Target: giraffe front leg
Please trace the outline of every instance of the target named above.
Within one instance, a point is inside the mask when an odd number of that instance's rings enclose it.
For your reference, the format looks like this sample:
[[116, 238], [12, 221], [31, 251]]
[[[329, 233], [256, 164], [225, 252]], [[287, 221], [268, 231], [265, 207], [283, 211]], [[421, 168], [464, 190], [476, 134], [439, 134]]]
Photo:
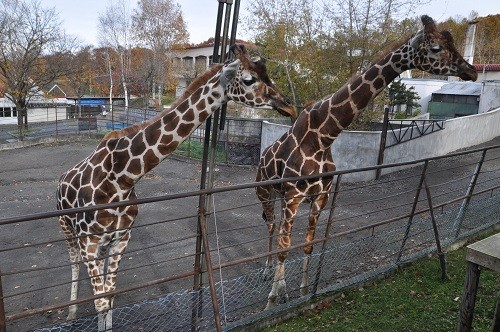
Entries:
[[[85, 243], [85, 250], [82, 251], [82, 258], [87, 268], [87, 270], [92, 286], [94, 295], [103, 295], [105, 292], [105, 276], [102, 272], [104, 264], [104, 260], [97, 255], [103, 253], [103, 250], [99, 241], [100, 240], [98, 236], [90, 236]], [[108, 296], [103, 296], [94, 300], [94, 304], [98, 319], [98, 332], [109, 330], [106, 323], [106, 316], [107, 312], [110, 308], [110, 302]]]
[[302, 276], [300, 288], [300, 293], [303, 297], [309, 293], [308, 284], [309, 286], [309, 279], [308, 272], [310, 261], [310, 255], [306, 255], [304, 258], [303, 262], [302, 271]]
[[285, 266], [283, 261], [278, 261], [275, 272], [274, 280], [273, 281], [272, 288], [268, 296], [268, 301], [265, 310], [271, 309], [277, 305], [277, 300], [280, 294], [284, 294], [285, 301], [288, 301], [288, 295], [286, 291], [285, 270]]
[[[288, 250], [283, 252], [278, 253], [278, 261], [271, 291], [268, 296], [268, 301], [266, 306], [266, 310], [271, 308], [277, 305], [277, 300], [281, 293], [284, 298], [284, 302], [288, 302], [289, 297], [286, 290], [285, 271], [285, 261], [288, 255]], [[290, 203], [287, 209], [285, 206], [283, 216], [288, 217], [280, 225], [278, 240], [278, 248], [282, 249], [286, 249], [290, 247], [293, 222], [293, 216], [295, 215], [298, 204], [293, 205], [294, 209], [290, 209]]]
[[[117, 239], [110, 244], [109, 255], [107, 259], [107, 269], [104, 276], [104, 293], [114, 292], [116, 288], [116, 277], [120, 261], [123, 253], [127, 246], [130, 236], [130, 231], [123, 231], [122, 235], [118, 234], [116, 235]], [[111, 331], [113, 324], [113, 311], [114, 295], [107, 296], [107, 309], [100, 312], [99, 311], [98, 320], [99, 331]]]

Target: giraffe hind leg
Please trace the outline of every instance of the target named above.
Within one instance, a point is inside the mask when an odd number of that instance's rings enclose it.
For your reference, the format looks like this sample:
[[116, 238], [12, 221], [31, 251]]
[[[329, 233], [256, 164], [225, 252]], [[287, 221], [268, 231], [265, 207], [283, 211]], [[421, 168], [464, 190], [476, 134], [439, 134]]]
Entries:
[[[81, 259], [77, 239], [74, 234], [72, 229], [69, 225], [69, 221], [60, 216], [59, 221], [66, 238], [66, 242], [69, 253], [71, 264], [71, 287], [70, 300], [75, 301], [78, 296], [78, 283], [80, 267], [80, 263]], [[73, 320], [76, 318], [77, 308], [77, 304], [69, 305], [68, 312], [67, 321]]]
[[[268, 250], [269, 254], [272, 251], [274, 238], [273, 237], [275, 229], [275, 217], [274, 213], [275, 199], [275, 194], [273, 190], [268, 187], [257, 187], [257, 195], [262, 205], [263, 210], [262, 214], [262, 218], [266, 224], [268, 231], [269, 236], [268, 239]], [[272, 254], [266, 257], [265, 269], [263, 274], [270, 277], [272, 276], [273, 258]]]

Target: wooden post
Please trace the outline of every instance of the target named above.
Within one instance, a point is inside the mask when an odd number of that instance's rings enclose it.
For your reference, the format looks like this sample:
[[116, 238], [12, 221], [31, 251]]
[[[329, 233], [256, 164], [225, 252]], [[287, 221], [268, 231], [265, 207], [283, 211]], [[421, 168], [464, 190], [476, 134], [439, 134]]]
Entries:
[[459, 324], [458, 322], [457, 332], [470, 332], [472, 327], [473, 312], [475, 305], [476, 295], [479, 282], [479, 278], [480, 274], [479, 266], [475, 263], [468, 261], [464, 287], [464, 291], [462, 297], [460, 315]]
[[[480, 268], [485, 268], [500, 273], [500, 233], [499, 233], [467, 246], [466, 258], [467, 262], [467, 268], [464, 289], [461, 302], [460, 315], [457, 327], [457, 332], [470, 332], [472, 327], [473, 313], [479, 281], [480, 273]], [[499, 312], [500, 298], [497, 299], [495, 317], [493, 323], [493, 332], [500, 332]]]
[[497, 295], [496, 307], [493, 321], [493, 325], [492, 332], [496, 332], [500, 331], [500, 291]]

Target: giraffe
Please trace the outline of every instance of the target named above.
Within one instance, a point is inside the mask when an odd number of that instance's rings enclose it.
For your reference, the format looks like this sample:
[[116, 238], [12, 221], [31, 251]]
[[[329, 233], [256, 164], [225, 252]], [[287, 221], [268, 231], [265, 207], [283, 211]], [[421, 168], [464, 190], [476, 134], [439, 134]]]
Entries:
[[[216, 65], [193, 81], [170, 109], [141, 124], [109, 133], [102, 139], [93, 153], [62, 175], [57, 188], [57, 206], [59, 210], [136, 199], [134, 186], [144, 175], [156, 166], [177, 148], [181, 143], [217, 109], [229, 100], [255, 107], [270, 106], [286, 116], [296, 117], [295, 108], [289, 101], [274, 85], [268, 76], [264, 62], [259, 58], [250, 58], [244, 45], [232, 45], [231, 50], [236, 57], [234, 61]], [[131, 236], [131, 228], [138, 212], [138, 206], [134, 204], [122, 207], [102, 209], [102, 210], [61, 215], [58, 220], [65, 235], [72, 265], [71, 301], [77, 299], [80, 261], [84, 263], [91, 281], [94, 295], [104, 295], [93, 302], [98, 315], [98, 325], [99, 331], [112, 329], [112, 311], [114, 296], [103, 294], [115, 290], [116, 274], [121, 257]], [[76, 316], [77, 305], [70, 305], [67, 319], [72, 321]]]
[[[256, 181], [290, 178], [303, 175], [319, 174], [336, 170], [331, 151], [331, 146], [336, 137], [351, 123], [368, 104], [379, 93], [403, 71], [416, 68], [431, 73], [443, 75], [455, 75], [464, 80], [477, 80], [477, 74], [473, 67], [465, 61], [456, 49], [451, 34], [447, 31], [438, 31], [433, 19], [425, 15], [421, 17], [424, 28], [384, 55], [362, 73], [353, 77], [336, 92], [308, 106], [300, 115], [288, 131], [271, 145], [264, 150], [257, 169]], [[314, 239], [317, 220], [328, 199], [334, 177], [324, 177], [319, 179], [295, 181], [291, 180], [277, 185], [265, 185], [256, 187], [256, 193], [263, 207], [262, 217], [268, 226], [269, 237], [268, 250], [272, 251], [275, 226], [274, 206], [277, 196], [281, 201], [282, 206], [277, 239], [278, 249], [286, 249], [279, 253], [271, 291], [268, 296], [266, 310], [277, 305], [277, 297], [281, 295], [287, 300], [284, 263], [291, 243], [291, 236], [294, 219], [300, 204], [306, 201], [310, 203], [307, 230], [305, 236], [304, 259], [300, 289], [303, 296], [308, 293], [308, 271], [310, 256], [313, 250], [313, 244], [306, 244]], [[272, 257], [268, 255], [265, 272], [271, 271]]]

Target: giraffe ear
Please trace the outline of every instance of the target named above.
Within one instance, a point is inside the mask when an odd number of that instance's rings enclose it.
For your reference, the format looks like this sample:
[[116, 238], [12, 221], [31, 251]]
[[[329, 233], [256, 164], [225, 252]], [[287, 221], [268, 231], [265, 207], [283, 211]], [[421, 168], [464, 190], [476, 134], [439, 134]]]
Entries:
[[245, 46], [241, 44], [235, 44], [230, 47], [230, 51], [234, 54], [237, 59], [239, 59], [245, 68], [248, 68], [249, 66], [250, 61], [247, 50]]
[[221, 85], [225, 87], [236, 76], [237, 70], [240, 64], [240, 62], [237, 58], [236, 60], [230, 63], [225, 65], [222, 69], [221, 77], [220, 79]]
[[437, 30], [436, 25], [433, 19], [430, 17], [426, 15], [421, 16], [421, 20], [424, 26], [424, 29], [425, 33], [429, 33], [433, 32]]

